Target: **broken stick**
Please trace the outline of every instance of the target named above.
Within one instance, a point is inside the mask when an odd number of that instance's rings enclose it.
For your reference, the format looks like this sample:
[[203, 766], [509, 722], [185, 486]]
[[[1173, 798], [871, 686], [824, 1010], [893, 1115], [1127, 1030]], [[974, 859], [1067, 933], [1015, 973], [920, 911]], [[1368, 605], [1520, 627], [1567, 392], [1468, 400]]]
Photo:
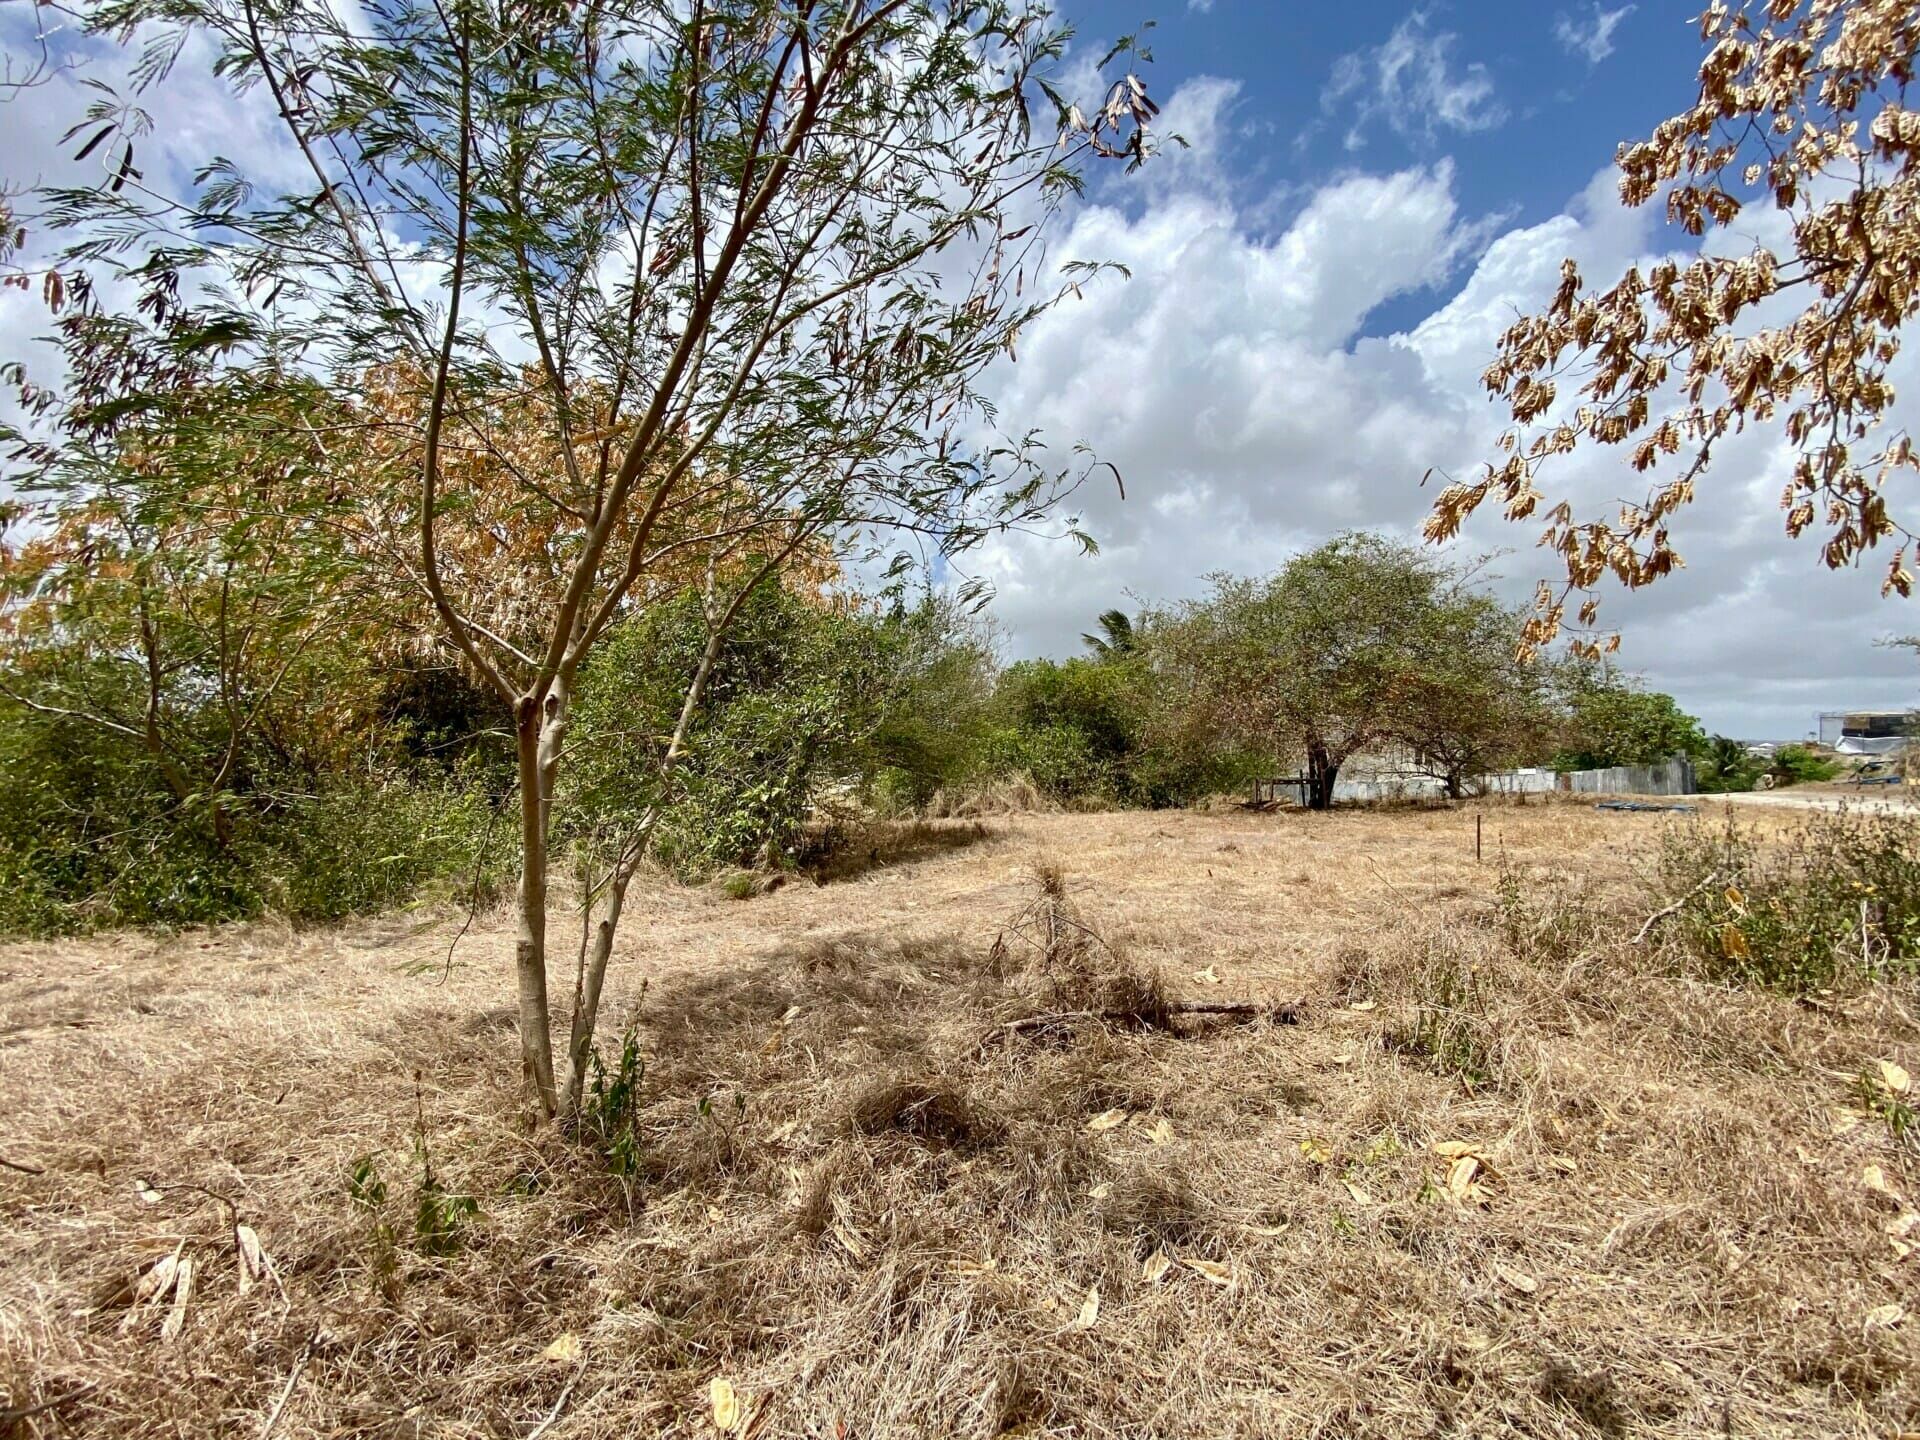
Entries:
[[[1299, 1024], [1304, 1010], [1304, 1002], [1298, 1001], [1280, 1003], [1176, 1001], [1159, 1008], [1155, 1013], [1171, 1016], [1184, 1015], [1215, 1015], [1246, 1019], [1266, 1018], [1277, 1024]], [[996, 1039], [1083, 1021], [1137, 1021], [1143, 1017], [1133, 1010], [1076, 1010], [1044, 1013], [997, 1025], [982, 1038], [979, 1048], [984, 1049]]]

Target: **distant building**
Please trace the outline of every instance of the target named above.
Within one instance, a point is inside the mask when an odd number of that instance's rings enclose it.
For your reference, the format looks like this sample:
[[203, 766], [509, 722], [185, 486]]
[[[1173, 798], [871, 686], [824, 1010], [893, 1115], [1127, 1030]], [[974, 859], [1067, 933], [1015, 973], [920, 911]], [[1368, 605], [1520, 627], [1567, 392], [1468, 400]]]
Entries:
[[1916, 730], [1917, 715], [1912, 710], [1869, 710], [1842, 712], [1824, 712], [1819, 715], [1819, 741], [1842, 755], [1885, 755], [1903, 750]]

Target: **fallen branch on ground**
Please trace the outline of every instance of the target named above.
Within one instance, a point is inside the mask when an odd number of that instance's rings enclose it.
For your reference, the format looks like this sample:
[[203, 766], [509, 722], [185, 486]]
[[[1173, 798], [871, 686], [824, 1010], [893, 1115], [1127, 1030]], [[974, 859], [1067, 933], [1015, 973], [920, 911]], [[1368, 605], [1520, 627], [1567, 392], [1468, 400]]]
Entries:
[[1718, 872], [1711, 872], [1670, 905], [1649, 915], [1630, 944], [1637, 945], [1644, 941], [1656, 923], [1677, 913], [1690, 900], [1718, 878]]
[[53, 1411], [73, 1400], [81, 1398], [98, 1388], [94, 1382], [86, 1382], [73, 1389], [38, 1403], [0, 1408], [0, 1424], [13, 1425], [37, 1415]]
[[568, 1379], [552, 1409], [540, 1423], [527, 1435], [526, 1440], [538, 1440], [549, 1431], [559, 1418], [575, 1388], [580, 1375], [577, 1370], [574, 1375]]
[[[1276, 1003], [1187, 1001], [1168, 1003], [1157, 1012], [1169, 1016], [1196, 1015], [1216, 1015], [1249, 1020], [1266, 1018], [1277, 1024], [1291, 1025], [1300, 1023], [1304, 1010], [1304, 1002], [1297, 1001]], [[983, 1050], [996, 1039], [1084, 1021], [1139, 1021], [1140, 1015], [1135, 1010], [1080, 1010], [1049, 1012], [997, 1025], [983, 1037], [978, 1048]]]
[[268, 1440], [287, 1406], [314, 1348], [314, 1337], [309, 1337], [300, 1350], [284, 1386], [271, 1410], [267, 1416], [259, 1433], [259, 1440]]

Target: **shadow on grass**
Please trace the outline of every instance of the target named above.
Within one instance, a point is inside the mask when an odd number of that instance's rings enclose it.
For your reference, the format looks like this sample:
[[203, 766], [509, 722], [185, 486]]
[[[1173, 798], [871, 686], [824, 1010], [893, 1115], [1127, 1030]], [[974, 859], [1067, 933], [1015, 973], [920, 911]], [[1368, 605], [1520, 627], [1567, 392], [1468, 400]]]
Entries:
[[825, 884], [854, 880], [879, 869], [922, 860], [968, 848], [996, 837], [999, 832], [979, 821], [914, 820], [910, 821], [879, 821], [854, 829], [821, 835], [817, 849], [804, 860], [802, 868], [816, 883]]

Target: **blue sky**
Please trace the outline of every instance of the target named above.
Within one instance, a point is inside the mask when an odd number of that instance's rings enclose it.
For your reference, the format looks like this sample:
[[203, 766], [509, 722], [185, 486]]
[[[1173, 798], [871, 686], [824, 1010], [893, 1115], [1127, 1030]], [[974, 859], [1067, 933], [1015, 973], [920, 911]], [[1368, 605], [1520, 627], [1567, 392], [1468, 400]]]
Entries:
[[[1040, 428], [1061, 451], [1081, 440], [1127, 475], [1126, 500], [1104, 484], [1086, 491], [1083, 519], [1102, 547], [1090, 559], [1030, 536], [995, 541], [965, 563], [997, 589], [994, 612], [1010, 656], [1072, 653], [1094, 616], [1113, 605], [1194, 595], [1209, 572], [1263, 573], [1341, 530], [1370, 527], [1413, 538], [1432, 498], [1424, 473], [1470, 474], [1490, 456], [1503, 421], [1478, 381], [1507, 323], [1550, 297], [1564, 256], [1575, 256], [1595, 284], [1684, 247], [1655, 207], [1621, 208], [1610, 166], [1618, 142], [1640, 136], [1690, 101], [1702, 50], [1691, 18], [1703, 0], [1305, 4], [1257, 0], [1162, 0], [1144, 78], [1192, 149], [1169, 149], [1134, 177], [1109, 170], [1063, 221], [1052, 254], [1128, 264], [1132, 280], [1100, 284], [1022, 333], [1019, 358], [990, 380], [1005, 429]], [[1754, 430], [1719, 452], [1697, 503], [1674, 528], [1687, 568], [1645, 592], [1607, 594], [1602, 619], [1624, 635], [1623, 659], [1722, 733], [1773, 739], [1806, 735], [1818, 710], [1908, 704], [1920, 698], [1912, 658], [1877, 642], [1920, 629], [1913, 605], [1879, 597], [1879, 563], [1835, 574], [1819, 568], [1815, 544], [1785, 540], [1777, 498], [1791, 458], [1776, 436]], [[183, 177], [212, 153], [230, 154], [254, 175], [302, 184], [300, 162], [257, 95], [236, 98], [188, 57], [148, 102], [157, 126], [147, 161]], [[69, 74], [1, 113], [0, 181], [76, 180], [61, 134], [92, 95]], [[1490, 552], [1503, 594], [1520, 604], [1553, 568], [1531, 529], [1480, 516], [1452, 551], [1462, 561]], [[1078, 33], [1065, 73], [1084, 102], [1099, 95], [1090, 66], [1109, 42], [1155, 13], [1130, 0], [1060, 0]], [[1589, 515], [1644, 487], [1612, 452], [1570, 457], [1551, 485]], [[12, 356], [45, 320], [33, 297], [0, 290], [0, 350]], [[1895, 365], [1896, 421], [1920, 430], [1920, 348]], [[1779, 242], [1756, 212], [1718, 243]], [[28, 16], [0, 8], [0, 45], [17, 52]], [[113, 68], [117, 57], [97, 52], [90, 73]]]
[[[1129, 503], [1096, 495], [1087, 518], [1104, 554], [1075, 568], [1014, 544], [988, 564], [1015, 653], [1068, 652], [1087, 617], [1128, 594], [1190, 595], [1208, 570], [1260, 571], [1346, 527], [1415, 534], [1432, 493], [1419, 488], [1427, 467], [1470, 474], [1490, 455], [1502, 421], [1477, 380], [1507, 322], [1549, 298], [1563, 255], [1575, 255], [1594, 284], [1686, 245], [1654, 205], [1631, 213], [1619, 206], [1610, 165], [1619, 142], [1640, 137], [1692, 99], [1701, 55], [1695, 0], [1573, 5], [1511, 3], [1284, 5], [1247, 0], [1172, 5], [1146, 37], [1155, 59], [1144, 73], [1170, 124], [1195, 142], [1131, 180], [1103, 179], [1070, 239], [1135, 267], [1126, 293], [1056, 313], [1006, 383], [1006, 405], [1054, 434], [1080, 435], [1128, 472]], [[1717, 459], [1700, 504], [1676, 526], [1687, 568], [1657, 588], [1607, 596], [1602, 621], [1623, 631], [1624, 659], [1720, 731], [1759, 739], [1806, 735], [1818, 709], [1911, 703], [1918, 688], [1909, 657], [1878, 642], [1920, 628], [1908, 605], [1878, 596], [1878, 564], [1834, 575], [1819, 569], [1813, 545], [1783, 539], [1777, 500], [1789, 457], [1771, 437], [1755, 434]], [[1537, 532], [1481, 516], [1455, 549], [1459, 559], [1494, 550], [1504, 593], [1521, 602], [1553, 566], [1531, 549]], [[1572, 461], [1559, 482], [1584, 513], [1606, 513], [1619, 498], [1645, 489], [1611, 453]], [[1066, 0], [1078, 57], [1091, 58], [1148, 13], [1117, 0]], [[1134, 370], [1121, 402], [1083, 377], [1121, 368]], [[1729, 243], [1753, 244], [1771, 220], [1742, 216]], [[1920, 393], [1920, 367], [1905, 358], [1895, 378]]]
[[[1138, 34], [1153, 54], [1144, 74], [1161, 97], [1196, 78], [1217, 77], [1240, 85], [1223, 160], [1237, 182], [1261, 191], [1308, 187], [1357, 171], [1392, 170], [1444, 156], [1453, 162], [1456, 199], [1470, 213], [1507, 215], [1517, 225], [1533, 225], [1556, 214], [1614, 154], [1620, 140], [1642, 136], [1690, 95], [1700, 53], [1694, 21], [1702, 0], [1656, 0], [1583, 6], [1491, 0], [1406, 7], [1374, 1], [1285, 5], [1271, 0], [1170, 1], [1158, 14], [1122, 0], [1064, 0], [1062, 11], [1083, 47], [1103, 46], [1122, 34]], [[1362, 115], [1357, 92], [1338, 93], [1337, 72], [1362, 83], [1397, 62], [1408, 102], [1435, 98], [1427, 80], [1461, 96], [1453, 124], [1430, 108], [1424, 117], [1382, 104]], [[1388, 334], [1416, 323], [1433, 307], [1431, 293], [1392, 300], [1370, 317], [1364, 333]]]

